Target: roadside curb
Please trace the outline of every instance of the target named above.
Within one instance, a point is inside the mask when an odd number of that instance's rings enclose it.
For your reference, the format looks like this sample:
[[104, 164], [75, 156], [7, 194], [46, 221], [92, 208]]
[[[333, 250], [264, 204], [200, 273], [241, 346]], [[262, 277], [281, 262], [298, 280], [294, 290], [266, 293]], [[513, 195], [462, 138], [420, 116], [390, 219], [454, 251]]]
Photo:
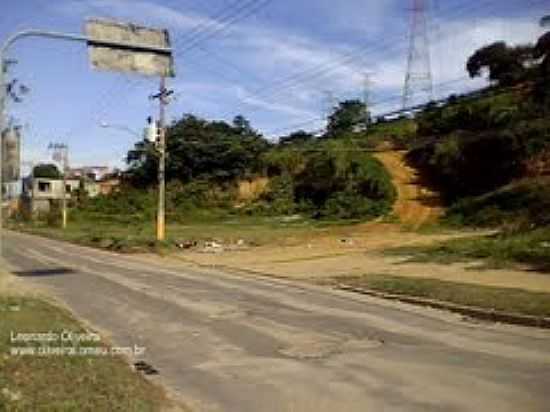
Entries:
[[417, 305], [429, 307], [441, 310], [445, 310], [453, 312], [476, 319], [498, 323], [504, 323], [523, 326], [543, 328], [550, 329], [550, 318], [516, 314], [492, 310], [483, 309], [478, 307], [470, 307], [447, 302], [416, 297], [408, 295], [401, 295], [391, 294], [345, 284], [337, 284], [334, 289], [352, 292], [379, 298]]

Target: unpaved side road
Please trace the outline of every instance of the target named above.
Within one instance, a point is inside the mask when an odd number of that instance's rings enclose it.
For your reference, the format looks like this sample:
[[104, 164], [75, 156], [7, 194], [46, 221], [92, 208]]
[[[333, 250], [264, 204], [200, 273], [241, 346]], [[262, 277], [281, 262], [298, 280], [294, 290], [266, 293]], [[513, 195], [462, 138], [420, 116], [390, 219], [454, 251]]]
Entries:
[[375, 157], [382, 162], [392, 177], [392, 180], [397, 190], [397, 199], [395, 203], [393, 212], [399, 219], [401, 223], [417, 228], [426, 223], [434, 223], [440, 217], [443, 212], [442, 203], [438, 193], [431, 191], [423, 184], [417, 171], [408, 165], [405, 158], [407, 151], [384, 151], [375, 154]]
[[21, 234], [9, 234], [5, 242], [8, 262], [25, 282], [44, 288], [70, 306], [77, 315], [109, 335], [114, 344], [121, 346], [139, 345], [146, 348], [143, 359], [159, 370], [159, 379], [172, 390], [176, 390], [193, 409], [199, 411], [279, 412], [284, 411], [346, 412], [383, 411], [547, 411], [550, 380], [550, 332], [506, 326], [488, 326], [466, 323], [453, 315], [285, 281], [239, 276], [154, 263]]

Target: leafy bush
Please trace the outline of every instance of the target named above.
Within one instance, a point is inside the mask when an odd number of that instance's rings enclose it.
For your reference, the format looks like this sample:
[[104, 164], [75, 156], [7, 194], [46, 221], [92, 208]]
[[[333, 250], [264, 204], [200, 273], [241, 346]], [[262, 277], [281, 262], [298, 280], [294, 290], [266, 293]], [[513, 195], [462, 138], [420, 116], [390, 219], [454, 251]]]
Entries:
[[62, 218], [61, 213], [61, 207], [60, 202], [51, 202], [49, 211], [45, 213], [45, 218], [47, 226], [52, 227], [56, 227], [60, 225], [61, 223]]
[[391, 178], [381, 163], [367, 153], [353, 150], [357, 148], [344, 142], [326, 142], [323, 151], [315, 152], [309, 156], [304, 171], [296, 177], [296, 203], [314, 205], [320, 217], [355, 218], [372, 218], [383, 214], [388, 211], [396, 196], [396, 191], [391, 182]]
[[527, 179], [510, 185], [489, 194], [479, 197], [462, 199], [453, 205], [448, 211], [446, 217], [447, 221], [453, 224], [477, 226], [505, 226], [515, 229], [529, 228], [550, 225], [550, 217], [547, 212], [550, 208], [550, 178], [543, 179]]
[[263, 200], [270, 204], [270, 208], [273, 213], [279, 215], [287, 215], [295, 212], [296, 206], [294, 196], [294, 183], [292, 177], [288, 174], [283, 174], [283, 175], [275, 177], [271, 179], [265, 196], [261, 196]]
[[382, 164], [369, 154], [363, 151], [350, 139], [342, 137], [337, 140], [316, 141], [313, 146], [307, 144], [302, 146], [302, 150], [294, 150], [284, 147], [271, 150], [267, 155], [272, 173], [278, 173], [271, 177], [267, 192], [256, 202], [242, 210], [248, 214], [260, 214], [277, 215], [299, 213], [319, 218], [356, 219], [369, 219], [382, 215], [390, 210], [396, 196], [396, 192], [389, 175]]
[[105, 220], [115, 220], [122, 223], [124, 221], [131, 223], [135, 218], [153, 219], [156, 209], [156, 193], [152, 190], [142, 190], [125, 187], [121, 191], [112, 193], [108, 195], [101, 195], [90, 199], [79, 207], [76, 212], [76, 217]]
[[169, 212], [177, 214], [183, 212], [187, 209], [191, 209], [207, 207], [216, 208], [223, 208], [231, 206], [235, 197], [234, 189], [230, 184], [222, 185], [216, 184], [207, 180], [194, 180], [185, 184], [178, 181], [173, 181], [168, 184], [167, 189], [167, 208]]
[[337, 192], [331, 195], [324, 204], [320, 214], [323, 217], [342, 219], [357, 219], [374, 218], [389, 212], [389, 204], [385, 202], [376, 201], [363, 196], [355, 191], [349, 189], [343, 191]]

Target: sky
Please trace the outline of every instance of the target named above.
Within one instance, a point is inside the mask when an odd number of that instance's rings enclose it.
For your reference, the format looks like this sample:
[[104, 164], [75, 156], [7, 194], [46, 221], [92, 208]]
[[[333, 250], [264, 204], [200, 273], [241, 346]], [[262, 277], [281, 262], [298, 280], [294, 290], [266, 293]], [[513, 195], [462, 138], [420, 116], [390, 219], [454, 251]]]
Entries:
[[[80, 34], [86, 18], [99, 17], [168, 29], [174, 49], [176, 76], [168, 80], [168, 87], [174, 90], [174, 98], [168, 107], [168, 120], [173, 121], [188, 113], [209, 119], [230, 121], [239, 113], [251, 120], [252, 126], [271, 139], [298, 129], [315, 130], [323, 127], [327, 111], [339, 101], [364, 98], [367, 90], [372, 113], [380, 114], [400, 108], [408, 54], [412, 0], [48, 0], [3, 0], [3, 12], [0, 16], [0, 37], [2, 41], [19, 29], [43, 29]], [[91, 68], [85, 44], [32, 38], [19, 41], [9, 51], [8, 57], [17, 61], [10, 69], [9, 76], [31, 88], [21, 103], [9, 103], [8, 114], [23, 127], [23, 159], [25, 163], [45, 161], [51, 156], [47, 148], [50, 141], [69, 144], [71, 166], [97, 165], [122, 166], [125, 153], [138, 139], [147, 117], [156, 115], [159, 107], [148, 97], [158, 89], [158, 79], [136, 75], [96, 71]], [[464, 68], [467, 58], [480, 47], [501, 40], [514, 44], [534, 42], [543, 32], [537, 23], [542, 16], [550, 13], [550, 0], [426, 0], [428, 9], [426, 22], [435, 98], [483, 87], [484, 79], [468, 79]], [[102, 123], [111, 124], [113, 128], [100, 127]]]

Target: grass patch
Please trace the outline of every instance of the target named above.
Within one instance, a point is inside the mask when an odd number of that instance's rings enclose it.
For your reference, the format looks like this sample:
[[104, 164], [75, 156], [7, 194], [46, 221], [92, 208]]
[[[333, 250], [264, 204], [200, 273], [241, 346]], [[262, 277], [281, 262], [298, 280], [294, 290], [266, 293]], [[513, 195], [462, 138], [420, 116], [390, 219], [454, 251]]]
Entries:
[[517, 289], [493, 287], [422, 278], [413, 278], [374, 274], [350, 277], [337, 277], [338, 282], [357, 287], [362, 287], [382, 292], [400, 295], [414, 296], [448, 302], [461, 305], [486, 309], [492, 309], [505, 312], [545, 317], [550, 317], [550, 294], [533, 292]]
[[418, 262], [453, 263], [458, 262], [465, 262], [473, 260], [484, 260], [487, 267], [496, 268], [504, 268], [514, 263], [527, 265], [539, 271], [550, 272], [550, 228], [542, 228], [526, 232], [517, 232], [513, 233], [505, 232], [482, 237], [459, 238], [428, 246], [403, 247], [387, 250], [384, 254], [402, 256], [409, 256], [411, 261]]
[[77, 216], [70, 216], [67, 230], [50, 226], [45, 222], [11, 222], [9, 226], [11, 229], [84, 245], [122, 252], [161, 251], [170, 249], [174, 243], [188, 240], [201, 241], [215, 239], [225, 243], [235, 243], [241, 239], [250, 245], [290, 245], [303, 243], [309, 239], [325, 234], [343, 235], [354, 225], [362, 221], [325, 220], [321, 221], [304, 218], [289, 219], [284, 217], [222, 216], [190, 216], [175, 223], [169, 223], [167, 227], [167, 241], [160, 244], [155, 241], [155, 225], [153, 221], [138, 218], [130, 225], [122, 215], [121, 220], [117, 220], [117, 216], [112, 216], [108, 219]]
[[[133, 371], [122, 358], [114, 356], [30, 356], [14, 355], [11, 351], [16, 347], [39, 348], [42, 343], [32, 342], [11, 342], [11, 333], [63, 332], [68, 331], [79, 333], [85, 332], [82, 326], [64, 310], [35, 297], [21, 296], [9, 296], [0, 292], [0, 411], [8, 410], [21, 411], [27, 410], [40, 411], [155, 411], [162, 410], [169, 404], [161, 388], [155, 386]], [[85, 342], [85, 346], [105, 346], [102, 342]], [[61, 343], [57, 341], [48, 344], [52, 347], [60, 347]], [[65, 347], [73, 345], [65, 343]]]

